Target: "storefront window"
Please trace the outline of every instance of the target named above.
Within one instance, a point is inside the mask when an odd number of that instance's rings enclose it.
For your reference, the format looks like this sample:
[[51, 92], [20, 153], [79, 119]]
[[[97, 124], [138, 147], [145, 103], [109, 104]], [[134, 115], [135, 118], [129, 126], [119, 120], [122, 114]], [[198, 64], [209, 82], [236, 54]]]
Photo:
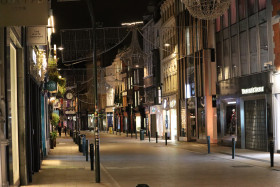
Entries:
[[9, 108], [8, 113], [9, 119], [8, 123], [11, 128], [12, 148], [12, 161], [13, 181], [14, 183], [18, 181], [19, 179], [19, 154], [18, 149], [19, 151], [18, 138], [18, 113], [17, 86], [17, 53], [16, 48], [12, 45], [14, 44], [10, 44], [10, 66], [7, 67], [8, 75], [7, 89], [8, 107]]
[[240, 56], [241, 70], [241, 74], [244, 75], [248, 74], [249, 70], [248, 72], [248, 58], [247, 60], [248, 52], [248, 47], [247, 32], [243, 32], [241, 33], [240, 34], [240, 39], [239, 37], [240, 47]]
[[238, 76], [239, 69], [239, 65], [238, 50], [238, 36], [236, 35], [232, 37], [231, 42], [231, 56], [232, 72], [232, 77], [234, 77]]
[[218, 42], [217, 45], [217, 77], [218, 81], [224, 80], [223, 79], [223, 72], [222, 57], [222, 46], [221, 42]]
[[219, 32], [221, 29], [221, 18], [219, 17], [217, 18], [216, 19], [216, 32]]
[[257, 61], [258, 63], [257, 52], [257, 30], [255, 26], [254, 28], [250, 29], [249, 32], [249, 37], [250, 53], [250, 73], [254, 73], [258, 71], [258, 65]]
[[265, 69], [264, 64], [266, 62], [268, 62], [268, 48], [267, 31], [267, 23], [266, 23], [259, 25], [260, 39], [260, 59], [261, 69], [263, 70]]
[[223, 54], [224, 60], [223, 58], [224, 62], [224, 73], [225, 77], [223, 78], [228, 79], [230, 78], [230, 62], [229, 47], [229, 39], [228, 39], [224, 41]]
[[236, 115], [236, 105], [234, 103], [236, 102], [228, 102], [228, 104], [226, 106], [226, 118], [225, 129], [224, 127], [225, 131], [224, 134], [227, 135], [236, 135], [236, 131], [237, 123], [236, 125], [237, 120]]
[[226, 11], [223, 16], [223, 28], [227, 28], [229, 25], [229, 18], [228, 11]]
[[180, 136], [185, 137], [187, 135], [187, 131], [185, 130], [187, 130], [186, 125], [186, 109], [182, 108], [181, 111], [181, 118], [182, 122], [181, 123], [181, 127]]
[[266, 7], [266, 1], [268, 0], [258, 0], [259, 4], [259, 10], [265, 9]]
[[248, 0], [248, 12], [249, 16], [255, 13], [256, 13], [256, 5], [255, 0]]
[[245, 18], [246, 16], [246, 1], [244, 0], [239, 0], [239, 20], [241, 20]]

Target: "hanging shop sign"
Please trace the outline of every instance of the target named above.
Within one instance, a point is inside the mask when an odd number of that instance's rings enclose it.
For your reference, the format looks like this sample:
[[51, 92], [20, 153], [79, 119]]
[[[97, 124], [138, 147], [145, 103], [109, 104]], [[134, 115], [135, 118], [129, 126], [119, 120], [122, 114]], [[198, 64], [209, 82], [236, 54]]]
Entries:
[[15, 0], [2, 0], [4, 1], [0, 1], [0, 25], [1, 27], [10, 26], [22, 26], [43, 25], [48, 25], [48, 0]]
[[29, 26], [31, 27], [27, 27], [27, 45], [31, 46], [36, 45], [47, 45], [47, 30], [45, 26]]
[[257, 93], [261, 93], [264, 92], [264, 86], [260, 86], [262, 87], [254, 87], [245, 89], [241, 89], [241, 91], [242, 95], [249, 94]]
[[48, 91], [56, 91], [57, 89], [57, 83], [53, 81], [50, 81], [46, 83], [45, 86]]

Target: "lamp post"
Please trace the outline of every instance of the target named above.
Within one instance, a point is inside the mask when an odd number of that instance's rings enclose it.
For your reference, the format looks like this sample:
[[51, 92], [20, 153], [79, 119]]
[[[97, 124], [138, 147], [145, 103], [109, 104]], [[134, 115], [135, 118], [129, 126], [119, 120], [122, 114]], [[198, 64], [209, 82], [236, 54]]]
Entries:
[[96, 152], [95, 150], [96, 158], [95, 164], [96, 166], [96, 170], [95, 174], [96, 178], [96, 183], [100, 183], [100, 168], [99, 149], [99, 131], [97, 123], [98, 123], [98, 109], [97, 90], [97, 72], [96, 53], [96, 46], [95, 41], [96, 43], [95, 23], [95, 19], [93, 5], [93, 0], [86, 0], [86, 1], [89, 11], [92, 23], [92, 41], [93, 65], [93, 91], [94, 99], [93, 97], [94, 108], [94, 112], [95, 116], [94, 121], [94, 130], [95, 144]]

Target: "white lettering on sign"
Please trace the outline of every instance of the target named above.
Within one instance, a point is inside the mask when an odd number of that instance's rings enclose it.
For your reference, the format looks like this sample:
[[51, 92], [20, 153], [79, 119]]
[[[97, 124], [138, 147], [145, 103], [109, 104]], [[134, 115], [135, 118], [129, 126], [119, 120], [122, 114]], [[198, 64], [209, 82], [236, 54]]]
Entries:
[[254, 87], [246, 89], [241, 89], [241, 91], [243, 95], [246, 94], [259, 93], [264, 92], [264, 86], [260, 87]]

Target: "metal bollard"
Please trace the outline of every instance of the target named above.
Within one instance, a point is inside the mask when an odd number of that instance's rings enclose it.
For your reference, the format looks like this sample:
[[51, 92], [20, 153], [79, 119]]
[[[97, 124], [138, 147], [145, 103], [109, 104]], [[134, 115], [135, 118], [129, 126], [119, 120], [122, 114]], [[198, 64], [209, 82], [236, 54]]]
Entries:
[[271, 167], [274, 167], [274, 141], [270, 141], [270, 155]]
[[88, 140], [86, 140], [86, 161], [88, 161]]
[[90, 144], [90, 158], [91, 166], [91, 170], [94, 170], [94, 163], [93, 165], [94, 161], [94, 149], [93, 144]]
[[128, 130], [126, 130], [127, 138], [128, 136]]
[[167, 147], [167, 132], [165, 132], [165, 144]]
[[96, 183], [100, 183], [100, 161], [99, 146], [99, 138], [95, 138], [95, 152], [96, 156], [94, 157], [96, 157], [95, 166], [96, 170], [95, 173], [96, 179]]
[[236, 141], [235, 143], [235, 138], [232, 138], [232, 159], [236, 158], [235, 157], [235, 147]]
[[158, 132], [156, 132], [156, 143], [158, 143]]
[[148, 131], [149, 141], [150, 142], [151, 135], [150, 137], [150, 131]]
[[131, 139], [133, 137], [133, 133], [131, 129]]
[[136, 138], [137, 140], [137, 129], [135, 132]]
[[84, 135], [82, 141], [83, 145], [82, 143], [83, 156], [86, 156], [86, 138]]
[[208, 150], [208, 154], [210, 154], [210, 136], [207, 136], [207, 140]]
[[121, 129], [119, 132], [119, 135], [121, 135]]

